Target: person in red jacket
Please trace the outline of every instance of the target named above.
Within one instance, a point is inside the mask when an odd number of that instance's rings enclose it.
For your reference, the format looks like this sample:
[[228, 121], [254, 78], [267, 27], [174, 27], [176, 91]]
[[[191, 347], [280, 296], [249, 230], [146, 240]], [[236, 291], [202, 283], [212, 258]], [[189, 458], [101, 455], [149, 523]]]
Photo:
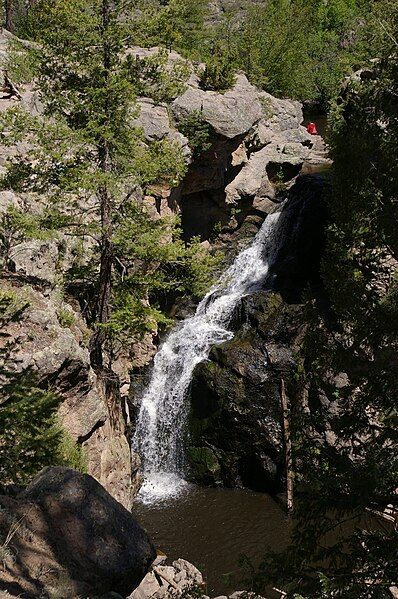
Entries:
[[312, 135], [318, 135], [318, 131], [317, 130], [316, 125], [314, 122], [310, 122], [307, 126], [307, 132]]

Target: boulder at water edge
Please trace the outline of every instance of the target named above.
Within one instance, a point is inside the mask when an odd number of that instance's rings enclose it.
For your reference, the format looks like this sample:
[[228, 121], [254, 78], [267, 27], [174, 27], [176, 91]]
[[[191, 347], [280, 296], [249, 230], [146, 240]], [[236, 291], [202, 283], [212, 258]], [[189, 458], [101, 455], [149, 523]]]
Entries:
[[147, 572], [156, 556], [155, 550], [148, 536], [128, 511], [119, 503], [91, 476], [61, 466], [43, 470], [24, 491], [15, 497], [0, 496], [0, 539], [3, 546], [3, 566], [0, 570], [0, 590], [26, 598], [55, 596], [70, 599], [74, 597], [96, 597], [112, 591], [126, 596], [137, 587]]

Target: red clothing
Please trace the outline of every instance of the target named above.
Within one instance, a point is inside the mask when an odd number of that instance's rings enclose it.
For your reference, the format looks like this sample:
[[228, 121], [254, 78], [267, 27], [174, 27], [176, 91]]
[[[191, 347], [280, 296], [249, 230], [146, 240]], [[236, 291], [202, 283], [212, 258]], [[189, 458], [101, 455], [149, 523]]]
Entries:
[[316, 124], [312, 122], [310, 122], [307, 126], [307, 132], [312, 135], [318, 135], [317, 128], [316, 129]]

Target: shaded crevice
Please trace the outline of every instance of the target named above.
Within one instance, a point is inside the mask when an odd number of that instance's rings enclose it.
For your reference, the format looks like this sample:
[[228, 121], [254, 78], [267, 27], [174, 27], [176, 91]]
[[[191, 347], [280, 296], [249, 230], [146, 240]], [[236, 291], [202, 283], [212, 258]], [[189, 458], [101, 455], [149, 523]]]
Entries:
[[106, 419], [100, 419], [94, 426], [87, 434], [78, 437], [77, 442], [80, 444], [82, 444], [90, 439], [93, 434], [106, 423]]

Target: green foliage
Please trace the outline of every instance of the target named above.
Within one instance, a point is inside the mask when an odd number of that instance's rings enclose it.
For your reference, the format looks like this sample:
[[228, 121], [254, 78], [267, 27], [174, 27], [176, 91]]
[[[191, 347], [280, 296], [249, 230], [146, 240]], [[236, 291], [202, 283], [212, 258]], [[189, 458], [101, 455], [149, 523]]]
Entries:
[[13, 322], [18, 320], [30, 303], [28, 301], [23, 294], [17, 295], [14, 291], [6, 290], [0, 290], [0, 324], [2, 327], [6, 323], [11, 321]]
[[264, 116], [268, 119], [271, 119], [274, 115], [274, 107], [273, 109], [272, 103], [269, 97], [262, 96], [259, 98], [262, 106]]
[[[9, 341], [6, 333], [2, 333], [3, 340], [0, 355], [0, 483], [4, 485], [11, 484], [25, 484], [45, 466], [62, 465], [86, 471], [86, 460], [83, 450], [73, 440], [65, 429], [61, 426], [56, 417], [56, 413], [62, 398], [58, 393], [40, 385], [37, 374], [31, 369], [21, 369], [19, 364], [12, 355], [14, 344]], [[14, 291], [0, 290], [0, 324], [3, 328], [8, 324], [19, 321], [28, 304], [23, 294], [17, 295]]]
[[34, 215], [13, 206], [10, 206], [6, 211], [0, 214], [0, 265], [3, 267], [9, 267], [13, 257], [13, 250], [16, 245], [28, 239], [37, 238], [43, 238], [45, 234], [41, 226], [40, 218]]
[[145, 47], [162, 45], [169, 49], [177, 50], [186, 56], [196, 58], [200, 55], [200, 48], [205, 34], [204, 25], [204, 17], [206, 8], [209, 0], [169, 0], [165, 2], [156, 0], [142, 0], [139, 4], [140, 16], [136, 21], [135, 29], [136, 43]]
[[275, 178], [273, 182], [274, 187], [277, 192], [281, 192], [285, 190], [286, 188], [285, 180], [282, 166], [280, 166], [276, 174]]
[[134, 158], [135, 174], [141, 186], [145, 189], [152, 183], [167, 185], [173, 187], [177, 187], [185, 175], [187, 168], [181, 148], [177, 142], [164, 139], [159, 141], [155, 141], [149, 144], [142, 145], [140, 150]]
[[187, 117], [178, 123], [178, 130], [187, 138], [194, 157], [198, 157], [211, 147], [211, 143], [210, 139], [211, 133], [211, 126], [204, 120], [202, 112], [198, 110], [190, 112]]
[[205, 90], [209, 90], [223, 92], [233, 87], [235, 80], [235, 68], [228, 60], [214, 56], [214, 58], [207, 60], [206, 65], [200, 76], [201, 87]]
[[311, 20], [309, 7], [303, 2], [293, 2], [287, 0], [269, 2], [266, 6], [255, 6], [249, 9], [237, 37], [239, 66], [244, 69], [255, 84], [277, 95], [288, 95], [296, 97], [310, 97], [310, 82], [307, 78], [309, 57], [308, 46], [308, 24]]
[[64, 308], [60, 308], [57, 312], [57, 317], [59, 322], [62, 327], [69, 328], [73, 326], [75, 322], [75, 317], [73, 313], [69, 310]]
[[57, 421], [54, 426], [59, 432], [59, 436], [57, 450], [57, 461], [59, 465], [61, 465], [72, 468], [86, 474], [88, 466], [88, 460], [83, 447], [76, 442], [74, 440], [70, 433], [63, 428]]
[[61, 399], [56, 393], [49, 390], [44, 390], [38, 387], [34, 376], [31, 372], [13, 373], [2, 368], [1, 377], [6, 379], [0, 390], [0, 479], [3, 484], [16, 483], [22, 485], [45, 466], [56, 463], [56, 459], [60, 437], [59, 431], [53, 426], [53, 416]]
[[147, 57], [140, 58], [138, 55], [134, 57], [131, 55], [128, 59], [126, 66], [128, 76], [134, 86], [136, 94], [140, 96], [150, 97], [157, 102], [169, 102], [184, 92], [186, 87], [186, 83], [190, 74], [189, 66], [185, 60], [176, 60], [170, 61], [168, 51], [164, 48], [162, 48]]
[[9, 49], [12, 51], [7, 54], [4, 64], [4, 67], [8, 72], [13, 82], [17, 85], [31, 83], [37, 71], [36, 57], [36, 53], [32, 52], [28, 54], [26, 52], [26, 44], [16, 38], [9, 42]]
[[209, 58], [207, 58], [205, 67], [200, 76], [200, 81], [201, 87], [205, 90], [212, 90], [222, 92], [227, 90], [234, 86], [236, 68], [229, 56], [220, 45], [214, 48], [214, 50]]
[[[4, 248], [5, 262], [10, 263], [13, 246], [22, 239], [58, 232], [94, 241], [88, 261], [77, 260], [68, 276], [73, 283], [86, 283], [87, 303], [95, 338], [115, 356], [115, 342], [132, 343], [145, 332], [169, 321], [159, 308], [162, 296], [170, 291], [174, 293], [196, 292], [208, 278], [212, 260], [194, 243], [186, 247], [179, 237], [179, 220], [149, 216], [143, 194], [179, 186], [187, 168], [181, 147], [176, 142], [165, 139], [151, 142], [131, 122], [137, 111], [136, 94], [150, 94], [158, 101], [168, 101], [183, 91], [189, 73], [185, 61], [170, 63], [167, 51], [162, 50], [144, 59], [136, 59], [130, 47], [136, 24], [125, 12], [126, 6], [122, 0], [107, 3], [107, 16], [104, 22], [103, 2], [99, 0], [38, 0], [29, 11], [24, 25], [35, 43], [24, 49], [35, 57], [36, 79], [45, 111], [44, 117], [33, 117], [19, 107], [2, 115], [2, 144], [11, 145], [23, 140], [27, 147], [27, 153], [10, 161], [1, 187], [21, 193], [32, 192], [40, 195], [40, 209], [33, 219], [13, 209], [6, 214]], [[179, 11], [183, 3], [172, 1], [167, 10]], [[58, 316], [67, 327], [68, 321], [62, 313]]]
[[324, 2], [317, 0], [273, 0], [246, 7], [243, 18], [237, 18], [231, 11], [227, 12], [220, 24], [210, 30], [208, 37], [204, 37], [201, 49], [202, 58], [208, 65], [206, 70], [209, 83], [203, 85], [209, 89], [225, 89], [231, 86], [231, 74], [241, 68], [253, 83], [275, 95], [315, 101], [324, 109], [328, 109], [330, 102], [338, 92], [344, 76], [349, 74], [365, 60], [379, 55], [383, 47], [385, 30], [391, 20], [387, 17], [393, 10], [394, 2], [386, 1], [375, 3], [364, 0], [331, 0]]
[[[188, 293], [197, 298], [202, 296], [212, 283], [212, 274], [219, 261], [218, 256], [212, 255], [200, 245], [199, 239], [194, 239], [187, 245], [182, 241], [178, 217], [160, 218], [154, 221], [148, 218], [146, 210], [135, 201], [131, 200], [123, 205], [113, 240], [116, 258], [124, 270], [124, 274], [114, 293], [114, 310], [109, 322], [105, 325], [112, 343], [125, 343], [129, 340], [141, 338], [144, 333], [153, 330], [157, 325], [166, 326], [170, 324], [170, 320], [164, 315], [159, 307], [159, 300], [167, 294], [174, 296]], [[149, 298], [149, 304], [142, 299]]]

